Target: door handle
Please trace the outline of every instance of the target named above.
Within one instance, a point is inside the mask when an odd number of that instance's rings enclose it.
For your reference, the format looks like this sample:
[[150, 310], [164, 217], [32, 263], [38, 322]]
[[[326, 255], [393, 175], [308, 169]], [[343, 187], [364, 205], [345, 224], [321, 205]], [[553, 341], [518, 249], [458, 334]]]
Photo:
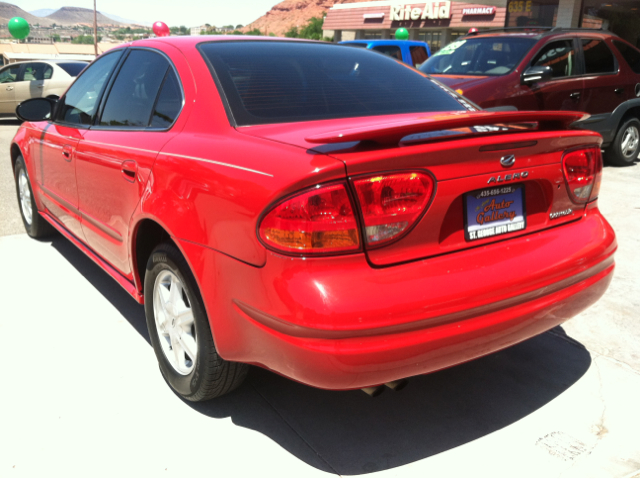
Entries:
[[62, 154], [65, 160], [70, 162], [71, 160], [73, 149], [74, 148], [70, 145], [64, 145], [62, 150]]
[[44, 85], [37, 85], [38, 88], [44, 88]]
[[617, 88], [613, 91], [617, 94], [623, 94], [624, 92], [624, 88]]
[[572, 99], [577, 100], [579, 100], [581, 95], [581, 93], [579, 92], [574, 92], [569, 95]]
[[124, 178], [128, 181], [133, 183], [135, 181], [137, 173], [137, 163], [133, 160], [127, 160], [122, 163], [121, 172]]
[[14, 87], [12, 86], [7, 86], [6, 89], [6, 91], [10, 91], [14, 89]]

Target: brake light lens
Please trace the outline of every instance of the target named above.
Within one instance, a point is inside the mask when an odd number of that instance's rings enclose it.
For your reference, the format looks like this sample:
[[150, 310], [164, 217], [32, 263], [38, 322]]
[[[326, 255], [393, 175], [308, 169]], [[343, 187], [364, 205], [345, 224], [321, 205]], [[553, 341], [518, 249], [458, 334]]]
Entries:
[[358, 179], [353, 181], [362, 213], [366, 236], [365, 240], [368, 245], [375, 246], [385, 244], [397, 238], [411, 228], [421, 216], [431, 199], [434, 189], [434, 180], [427, 174], [418, 172], [383, 174], [371, 177]]
[[563, 158], [563, 170], [567, 187], [571, 198], [574, 203], [580, 204], [584, 204], [597, 198], [599, 192], [602, 175], [602, 159], [601, 152], [599, 147], [590, 147], [566, 152]]
[[270, 210], [260, 223], [259, 234], [262, 241], [269, 247], [286, 253], [317, 254], [356, 252], [360, 249], [360, 237], [357, 223], [345, 185], [341, 183], [308, 189], [291, 198], [287, 199]]

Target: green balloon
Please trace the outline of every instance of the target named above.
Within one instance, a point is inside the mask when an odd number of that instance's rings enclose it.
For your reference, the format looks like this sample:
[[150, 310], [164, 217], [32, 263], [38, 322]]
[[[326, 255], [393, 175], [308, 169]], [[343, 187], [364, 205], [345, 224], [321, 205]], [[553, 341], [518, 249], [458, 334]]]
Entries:
[[18, 17], [14, 17], [9, 20], [8, 25], [8, 29], [10, 33], [14, 38], [19, 39], [24, 39], [29, 35], [30, 29], [28, 22], [24, 18]]
[[408, 40], [409, 36], [409, 31], [405, 28], [400, 28], [396, 30], [395, 34], [395, 38], [398, 40]]

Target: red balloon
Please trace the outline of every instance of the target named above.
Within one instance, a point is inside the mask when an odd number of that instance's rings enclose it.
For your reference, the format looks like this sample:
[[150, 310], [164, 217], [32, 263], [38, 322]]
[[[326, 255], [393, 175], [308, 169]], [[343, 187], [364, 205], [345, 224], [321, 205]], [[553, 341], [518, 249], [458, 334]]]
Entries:
[[168, 36], [170, 35], [170, 31], [169, 27], [163, 22], [159, 21], [154, 23], [152, 28], [155, 35], [159, 37], [163, 37]]
[[474, 27], [473, 27], [469, 30], [468, 34], [475, 33], [479, 32], [478, 31], [478, 29]]

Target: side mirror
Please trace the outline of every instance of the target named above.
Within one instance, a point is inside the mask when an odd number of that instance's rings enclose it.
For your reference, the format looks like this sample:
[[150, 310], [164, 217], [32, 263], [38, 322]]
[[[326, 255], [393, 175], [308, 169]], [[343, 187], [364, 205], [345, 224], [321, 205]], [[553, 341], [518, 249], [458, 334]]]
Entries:
[[552, 79], [553, 75], [553, 71], [551, 67], [547, 66], [543, 66], [541, 67], [537, 66], [535, 67], [529, 67], [522, 75], [521, 80], [521, 84], [529, 85], [535, 83], [548, 81]]
[[57, 100], [46, 98], [34, 98], [23, 101], [16, 107], [16, 114], [19, 119], [23, 121], [40, 121], [49, 120], [50, 118]]

